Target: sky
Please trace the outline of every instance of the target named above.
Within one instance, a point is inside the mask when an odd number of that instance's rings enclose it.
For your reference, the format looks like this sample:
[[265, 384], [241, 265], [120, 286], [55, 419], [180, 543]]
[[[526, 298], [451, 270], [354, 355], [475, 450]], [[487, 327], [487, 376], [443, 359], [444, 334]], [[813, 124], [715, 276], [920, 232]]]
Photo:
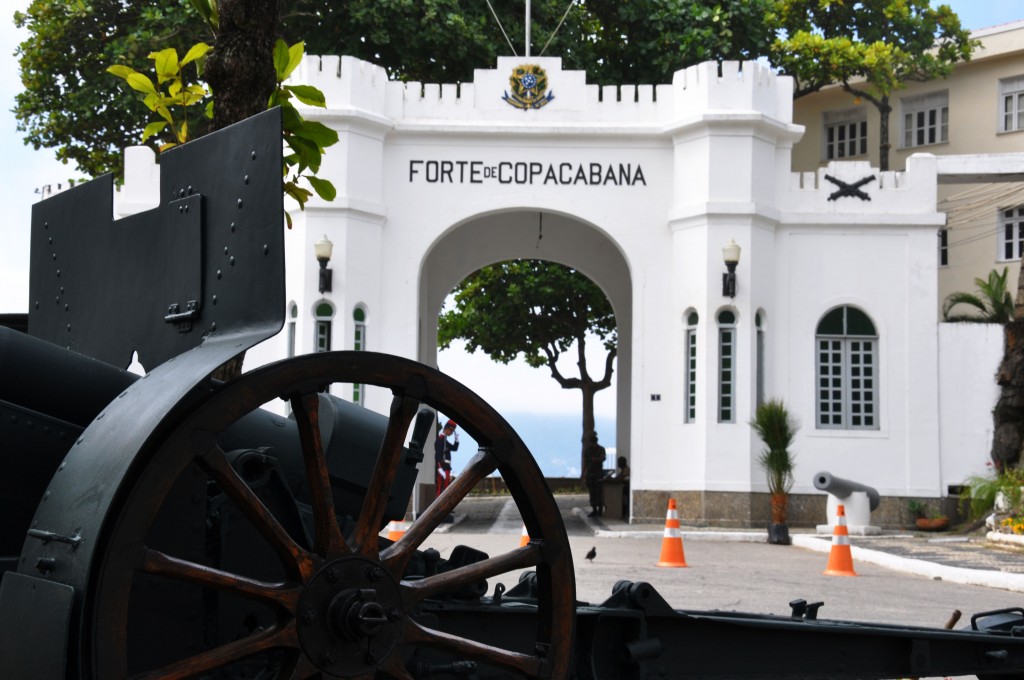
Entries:
[[[32, 204], [38, 200], [37, 192], [45, 185], [55, 185], [80, 176], [72, 166], [59, 164], [50, 150], [36, 151], [24, 144], [13, 115], [14, 97], [21, 87], [14, 51], [25, 36], [13, 26], [13, 11], [28, 7], [30, 0], [8, 0], [0, 12], [0, 159], [0, 205], [4, 205], [4, 219], [0, 221], [0, 313], [23, 312], [28, 310], [28, 282], [29, 232]], [[561, 390], [546, 370], [528, 368], [523, 364], [504, 366], [496, 364], [480, 354], [470, 355], [458, 349], [442, 352], [438, 359], [439, 367], [477, 392], [508, 419], [530, 447], [548, 476], [572, 476], [578, 473], [580, 392], [574, 390]], [[973, 30], [1024, 19], [1024, 0], [946, 0], [967, 28]], [[614, 446], [615, 390], [599, 392], [596, 409], [599, 420], [598, 431], [607, 446]], [[593, 363], [603, 366], [603, 358], [598, 356]]]

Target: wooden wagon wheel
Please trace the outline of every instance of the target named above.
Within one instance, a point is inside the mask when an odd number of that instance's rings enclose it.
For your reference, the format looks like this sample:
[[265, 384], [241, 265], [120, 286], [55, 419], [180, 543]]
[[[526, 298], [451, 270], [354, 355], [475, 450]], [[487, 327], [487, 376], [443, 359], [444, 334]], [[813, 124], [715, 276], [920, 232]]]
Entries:
[[[224, 669], [256, 655], [275, 654], [276, 663], [259, 677], [290, 678], [341, 677], [413, 678], [405, 663], [410, 648], [428, 648], [524, 677], [563, 678], [568, 675], [574, 629], [575, 592], [571, 554], [559, 512], [532, 455], [507, 423], [479, 397], [453, 379], [413, 361], [367, 352], [339, 352], [304, 356], [264, 367], [216, 389], [155, 444], [137, 453], [127, 492], [114, 501], [112, 526], [104, 529], [85, 600], [80, 664], [95, 678], [236, 677]], [[253, 601], [274, 613], [273, 622], [229, 642], [199, 648], [195, 653], [152, 667], [132, 661], [129, 615], [134, 585], [140, 574]], [[271, 549], [285, 577], [277, 582], [267, 582], [160, 551], [151, 544], [152, 526], [177, 479], [198, 469], [229, 498]], [[278, 397], [289, 400], [296, 419], [313, 513], [312, 545], [308, 547], [289, 533], [233, 468], [216, 437], [241, 417]], [[336, 519], [318, 419], [319, 394], [327, 384], [344, 382], [386, 387], [393, 393], [390, 417], [363, 507], [352, 528], [342, 532]], [[482, 447], [448, 489], [412, 524], [400, 540], [380, 550], [378, 534], [384, 522], [385, 504], [402, 457], [403, 439], [421, 403], [453, 417]], [[417, 550], [478, 482], [496, 470], [501, 474], [522, 514], [532, 543], [502, 555], [419, 580], [402, 579]], [[531, 650], [510, 650], [437, 630], [416, 621], [415, 607], [427, 599], [499, 574], [535, 567], [539, 591], [536, 639]]]

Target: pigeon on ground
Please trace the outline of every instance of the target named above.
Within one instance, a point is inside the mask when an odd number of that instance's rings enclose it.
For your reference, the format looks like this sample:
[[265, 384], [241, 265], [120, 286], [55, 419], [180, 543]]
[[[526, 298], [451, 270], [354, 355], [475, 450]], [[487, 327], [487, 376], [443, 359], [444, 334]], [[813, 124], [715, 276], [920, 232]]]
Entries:
[[593, 561], [596, 556], [596, 546], [591, 548], [589, 552], [586, 554], [585, 559], [591, 562]]

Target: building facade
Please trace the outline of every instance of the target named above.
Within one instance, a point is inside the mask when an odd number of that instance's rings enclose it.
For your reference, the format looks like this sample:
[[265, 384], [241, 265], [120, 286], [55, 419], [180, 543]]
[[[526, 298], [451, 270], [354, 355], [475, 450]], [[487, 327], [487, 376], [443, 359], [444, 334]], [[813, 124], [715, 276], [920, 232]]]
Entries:
[[[989, 271], [1008, 268], [1008, 284], [1014, 292], [1024, 248], [1024, 21], [975, 31], [971, 36], [980, 42], [970, 62], [958, 64], [948, 78], [921, 83], [911, 82], [893, 94], [890, 122], [890, 168], [900, 170], [914, 153], [929, 153], [940, 157], [938, 207], [948, 217], [944, 228], [937, 232], [936, 256], [939, 267], [939, 290], [937, 312], [950, 292], [976, 292], [974, 278], [986, 279]], [[794, 169], [807, 171], [822, 167], [831, 160], [856, 159], [878, 166], [880, 122], [878, 110], [868, 102], [856, 99], [836, 86], [794, 101], [794, 121], [806, 128], [806, 134], [793, 150]], [[1002, 177], [979, 182], [954, 156], [974, 156], [978, 162], [991, 154], [1021, 153], [1020, 157], [1007, 161]]]
[[[793, 149], [805, 132], [793, 119], [792, 81], [757, 63], [703, 64], [678, 72], [668, 86], [588, 86], [584, 72], [564, 71], [558, 58], [500, 58], [495, 69], [477, 70], [472, 83], [438, 85], [389, 81], [383, 69], [349, 57], [307, 57], [297, 79], [323, 89], [330, 108], [307, 113], [338, 131], [342, 140], [326, 154], [321, 172], [339, 189], [335, 202], [310, 201], [286, 236], [288, 306], [283, 333], [248, 354], [248, 366], [304, 352], [366, 348], [436, 364], [437, 314], [452, 288], [480, 266], [512, 258], [548, 259], [576, 268], [600, 286], [612, 303], [618, 326], [616, 449], [631, 462], [632, 518], [661, 520], [669, 497], [677, 498], [685, 521], [738, 526], [761, 525], [769, 519], [765, 476], [756, 463], [762, 446], [748, 424], [760, 399], [782, 398], [802, 424], [793, 448], [798, 460], [791, 521], [819, 525], [825, 517], [825, 498], [811, 483], [820, 470], [876, 487], [885, 499], [878, 524], [898, 524], [907, 498], [941, 498], [968, 474], [983, 471], [993, 392], [989, 376], [954, 366], [938, 372], [942, 355], [977, 343], [936, 324], [937, 282], [936, 234], [946, 221], [937, 207], [938, 160], [930, 154], [908, 156], [901, 171], [878, 173], [867, 160], [835, 160], [814, 171], [793, 173]], [[322, 294], [313, 246], [325, 236], [332, 242], [333, 289]], [[343, 396], [385, 413], [391, 396], [371, 386], [358, 386]], [[724, 285], [723, 246], [740, 246], [733, 289]]]

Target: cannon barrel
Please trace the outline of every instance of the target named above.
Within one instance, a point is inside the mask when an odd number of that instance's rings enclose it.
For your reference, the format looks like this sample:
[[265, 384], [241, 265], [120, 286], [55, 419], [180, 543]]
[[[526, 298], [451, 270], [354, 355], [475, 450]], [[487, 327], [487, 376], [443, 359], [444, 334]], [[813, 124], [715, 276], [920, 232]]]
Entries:
[[816, 474], [814, 478], [814, 487], [840, 498], [844, 498], [855, 492], [865, 492], [869, 498], [870, 510], [874, 511], [880, 503], [880, 497], [878, 491], [870, 486], [835, 476], [825, 470]]
[[[0, 476], [0, 572], [13, 568], [35, 511], [61, 462], [84, 428], [140, 376], [9, 328], [0, 327], [0, 441], [6, 474]], [[319, 408], [321, 433], [337, 514], [355, 517], [361, 508], [388, 422], [387, 417], [328, 394], [321, 394]], [[289, 487], [288, 492], [298, 503], [309, 504], [310, 497], [303, 472], [303, 456], [294, 420], [260, 408], [244, 416], [221, 435], [219, 443], [241, 467], [257, 460], [276, 469]], [[408, 506], [425, 442], [429, 440], [435, 420], [432, 409], [420, 414], [387, 501], [386, 519], [401, 519]]]

